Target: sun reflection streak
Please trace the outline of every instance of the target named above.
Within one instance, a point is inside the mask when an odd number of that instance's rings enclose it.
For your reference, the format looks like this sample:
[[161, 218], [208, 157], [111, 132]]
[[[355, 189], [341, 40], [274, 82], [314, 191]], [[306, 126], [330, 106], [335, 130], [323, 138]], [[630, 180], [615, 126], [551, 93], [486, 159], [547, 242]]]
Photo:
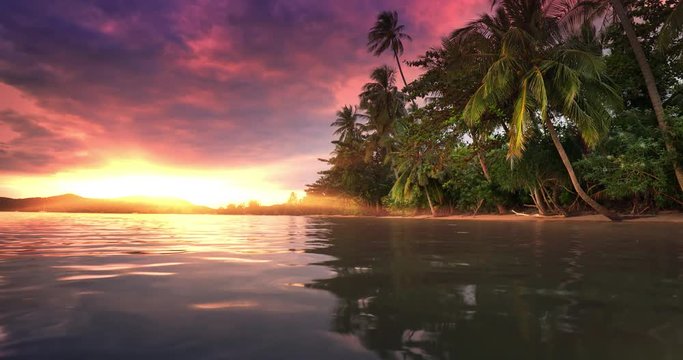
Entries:
[[214, 261], [226, 262], [231, 263], [266, 263], [271, 262], [270, 260], [260, 259], [248, 259], [244, 258], [228, 257], [202, 257], [199, 259]]
[[139, 271], [135, 271], [137, 272], [131, 272], [126, 274], [128, 275], [132, 275], [151, 276], [169, 276], [177, 274], [173, 272], [151, 272]]
[[185, 263], [179, 262], [171, 262], [169, 263], [165, 263], [145, 264], [141, 265], [133, 264], [114, 264], [92, 265], [69, 265], [53, 266], [53, 268], [74, 270], [85, 271], [109, 271], [126, 270], [138, 268], [161, 267], [181, 265]]
[[226, 302], [203, 303], [195, 304], [191, 304], [190, 308], [198, 310], [215, 310], [235, 308], [250, 308], [257, 307], [259, 304], [253, 301], [224, 301]]
[[147, 276], [171, 276], [177, 274], [174, 272], [158, 272], [134, 271], [130, 272], [115, 274], [88, 274], [74, 275], [61, 277], [56, 280], [61, 281], [68, 281], [91, 280], [104, 279], [113, 278], [130, 275]]
[[76, 275], [61, 277], [56, 280], [61, 281], [69, 281], [88, 280], [101, 279], [112, 278], [120, 276], [122, 274], [91, 274], [89, 275]]

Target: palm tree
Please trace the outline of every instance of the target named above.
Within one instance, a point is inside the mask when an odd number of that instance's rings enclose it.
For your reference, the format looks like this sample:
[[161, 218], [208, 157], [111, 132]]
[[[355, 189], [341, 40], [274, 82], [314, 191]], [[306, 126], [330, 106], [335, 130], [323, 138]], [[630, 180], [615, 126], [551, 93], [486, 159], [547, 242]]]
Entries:
[[[662, 100], [656, 85], [656, 80], [641, 44], [633, 27], [632, 21], [621, 0], [579, 0], [568, 16], [569, 21], [590, 21], [597, 17], [604, 17], [610, 9], [615, 13], [626, 35], [642, 74], [652, 104], [659, 128], [662, 133], [666, 150], [672, 155], [674, 172], [680, 188], [683, 192], [683, 169], [676, 158], [676, 149], [670, 134], [669, 126], [667, 123]], [[672, 36], [683, 24], [683, 7], [679, 3], [675, 8], [663, 30], [664, 37]]]
[[606, 132], [610, 114], [605, 107], [618, 102], [618, 96], [604, 75], [604, 63], [595, 49], [584, 43], [577, 37], [567, 38], [561, 24], [566, 12], [565, 8], [555, 6], [554, 0], [502, 0], [495, 15], [508, 18], [497, 22], [510, 24], [504, 31], [490, 28], [488, 18], [470, 27], [470, 31], [478, 32], [482, 36], [500, 40], [500, 51], [484, 76], [480, 86], [469, 100], [463, 112], [465, 120], [473, 125], [480, 121], [488, 110], [512, 108], [508, 134], [509, 140], [509, 158], [518, 158], [522, 156], [526, 140], [534, 121], [546, 128], [565, 167], [576, 192], [585, 202], [599, 213], [613, 220], [620, 220], [619, 216], [613, 213], [595, 201], [583, 190], [555, 128], [555, 122], [572, 122], [576, 127], [587, 144], [595, 145], [602, 134]]
[[362, 115], [357, 112], [357, 106], [346, 105], [336, 113], [337, 119], [330, 125], [337, 128], [334, 132], [334, 135], [339, 135], [339, 142], [347, 143], [356, 140], [360, 140], [361, 136], [361, 124], [357, 121]]
[[437, 216], [434, 201], [440, 201], [443, 196], [438, 182], [430, 176], [428, 167], [425, 167], [424, 164], [413, 162], [409, 160], [405, 160], [396, 165], [398, 176], [390, 192], [392, 197], [399, 200], [411, 200], [419, 194], [415, 190], [421, 190], [425, 194], [432, 216]]
[[395, 71], [390, 67], [385, 65], [374, 70], [371, 74], [371, 82], [365, 84], [360, 95], [360, 107], [367, 112], [368, 121], [364, 128], [368, 135], [369, 150], [374, 150], [378, 148], [384, 149], [386, 154], [390, 153], [393, 148], [393, 137], [398, 119], [404, 116], [406, 112], [405, 107], [406, 96], [397, 89], [395, 82]]
[[390, 193], [391, 197], [400, 201], [406, 200], [410, 201], [415, 200], [420, 193], [424, 194], [432, 214], [436, 217], [436, 210], [435, 203], [443, 201], [443, 196], [438, 178], [444, 167], [445, 162], [449, 159], [452, 152], [450, 137], [444, 130], [444, 122], [423, 117], [419, 114], [412, 112], [413, 119], [419, 118], [425, 121], [411, 121], [407, 118], [401, 121], [402, 126], [397, 129], [396, 136], [396, 150], [392, 153], [393, 165], [396, 175], [396, 180]]
[[408, 86], [401, 66], [400, 57], [404, 51], [402, 40], [413, 40], [410, 36], [404, 32], [404, 25], [398, 23], [398, 13], [395, 11], [383, 11], [378, 15], [375, 23], [368, 33], [368, 50], [376, 56], [379, 56], [389, 49], [393, 52], [401, 77], [405, 86]]

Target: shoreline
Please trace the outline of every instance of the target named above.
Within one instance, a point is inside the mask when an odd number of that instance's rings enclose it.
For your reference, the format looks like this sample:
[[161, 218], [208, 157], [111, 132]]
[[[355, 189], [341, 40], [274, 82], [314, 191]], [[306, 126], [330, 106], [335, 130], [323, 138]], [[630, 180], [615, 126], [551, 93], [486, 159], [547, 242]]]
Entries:
[[[496, 214], [483, 214], [475, 216], [469, 215], [451, 215], [434, 217], [430, 215], [423, 215], [405, 216], [395, 215], [377, 216], [355, 215], [309, 215], [313, 217], [346, 218], [358, 218], [399, 219], [431, 220], [440, 221], [446, 220], [455, 221], [485, 221], [508, 222], [515, 222], [526, 221], [531, 222], [535, 221], [548, 222], [602, 222], [609, 223], [613, 222], [600, 215], [594, 214], [565, 217], [560, 215], [556, 216], [547, 216], [531, 215], [527, 216], [511, 214], [500, 215]], [[658, 214], [658, 215], [634, 217], [633, 218], [625, 217], [621, 223], [679, 223], [683, 224], [683, 213], [675, 212]]]
[[[71, 212], [49, 211], [0, 211], [0, 213], [45, 214], [101, 215], [200, 215], [223, 216], [297, 216], [319, 218], [363, 218], [386, 219], [424, 220], [441, 221], [470, 221], [493, 222], [599, 222], [609, 223], [613, 222], [600, 215], [593, 214], [570, 216], [555, 215], [551, 216], [504, 214], [506, 215], [493, 214], [463, 215], [450, 215], [434, 217], [430, 215], [379, 215], [353, 215], [331, 214], [231, 214], [209, 213], [142, 213], [120, 212]], [[658, 223], [683, 224], [683, 212], [668, 211], [655, 215], [636, 216], [630, 217], [626, 215], [621, 223]]]

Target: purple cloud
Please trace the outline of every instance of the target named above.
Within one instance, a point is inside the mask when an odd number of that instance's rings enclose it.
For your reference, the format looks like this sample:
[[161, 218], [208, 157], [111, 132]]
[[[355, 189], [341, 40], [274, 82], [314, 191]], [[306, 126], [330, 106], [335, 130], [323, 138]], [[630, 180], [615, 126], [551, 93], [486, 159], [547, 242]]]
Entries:
[[[43, 172], [118, 156], [126, 149], [140, 149], [155, 160], [165, 164], [204, 167], [230, 167], [268, 163], [309, 155], [314, 167], [316, 157], [326, 156], [330, 149], [330, 123], [338, 106], [358, 100], [354, 96], [373, 67], [393, 60], [388, 56], [377, 60], [365, 51], [366, 33], [380, 10], [397, 9], [415, 41], [407, 46], [406, 58], [413, 58], [439, 42], [439, 37], [488, 7], [487, 1], [433, 2], [426, 4], [417, 0], [349, 1], [282, 0], [190, 1], [171, 0], [137, 1], [50, 1], [26, 0], [0, 2], [0, 81], [21, 91], [52, 115], [39, 120], [5, 109], [2, 121], [20, 136], [0, 148], [2, 171]], [[75, 117], [90, 125], [80, 137], [69, 136], [68, 126], [59, 133], [49, 132], [65, 116]], [[305, 178], [300, 170], [291, 178], [299, 181]], [[311, 169], [307, 182], [315, 178], [315, 169]]]

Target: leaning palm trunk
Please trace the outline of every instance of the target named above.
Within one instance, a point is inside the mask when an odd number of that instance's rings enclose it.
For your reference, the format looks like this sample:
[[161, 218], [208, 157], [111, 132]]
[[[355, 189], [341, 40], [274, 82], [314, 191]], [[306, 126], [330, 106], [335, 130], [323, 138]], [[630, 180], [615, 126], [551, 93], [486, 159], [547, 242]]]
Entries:
[[598, 203], [587, 194], [582, 188], [580, 184], [569, 159], [565, 151], [554, 126], [549, 117], [546, 117], [545, 124], [551, 136], [554, 145], [567, 171], [573, 186], [577, 193], [581, 198], [584, 201], [596, 211], [600, 214], [608, 218], [613, 221], [620, 221], [621, 217]]
[[398, 68], [403, 82], [405, 87], [407, 87], [407, 82], [403, 72], [399, 57], [397, 53], [394, 53]]
[[629, 16], [620, 0], [610, 0], [611, 4], [621, 23], [644, 78], [648, 93], [652, 103], [659, 128], [662, 133], [666, 150], [673, 158], [673, 166], [676, 178], [680, 189], [683, 191], [683, 171], [676, 157], [676, 149], [670, 136], [668, 124], [667, 125], [662, 101], [656, 86], [656, 81], [641, 45], [634, 30]]
[[424, 190], [427, 198], [431, 213], [433, 217], [436, 217], [436, 212], [435, 208], [433, 204], [430, 196], [427, 187], [425, 187]]
[[[407, 82], [403, 72], [399, 57], [397, 53], [394, 53], [397, 64], [399, 71], [400, 74], [405, 87], [407, 87]], [[417, 106], [415, 100], [411, 100], [412, 104], [415, 106]]]

